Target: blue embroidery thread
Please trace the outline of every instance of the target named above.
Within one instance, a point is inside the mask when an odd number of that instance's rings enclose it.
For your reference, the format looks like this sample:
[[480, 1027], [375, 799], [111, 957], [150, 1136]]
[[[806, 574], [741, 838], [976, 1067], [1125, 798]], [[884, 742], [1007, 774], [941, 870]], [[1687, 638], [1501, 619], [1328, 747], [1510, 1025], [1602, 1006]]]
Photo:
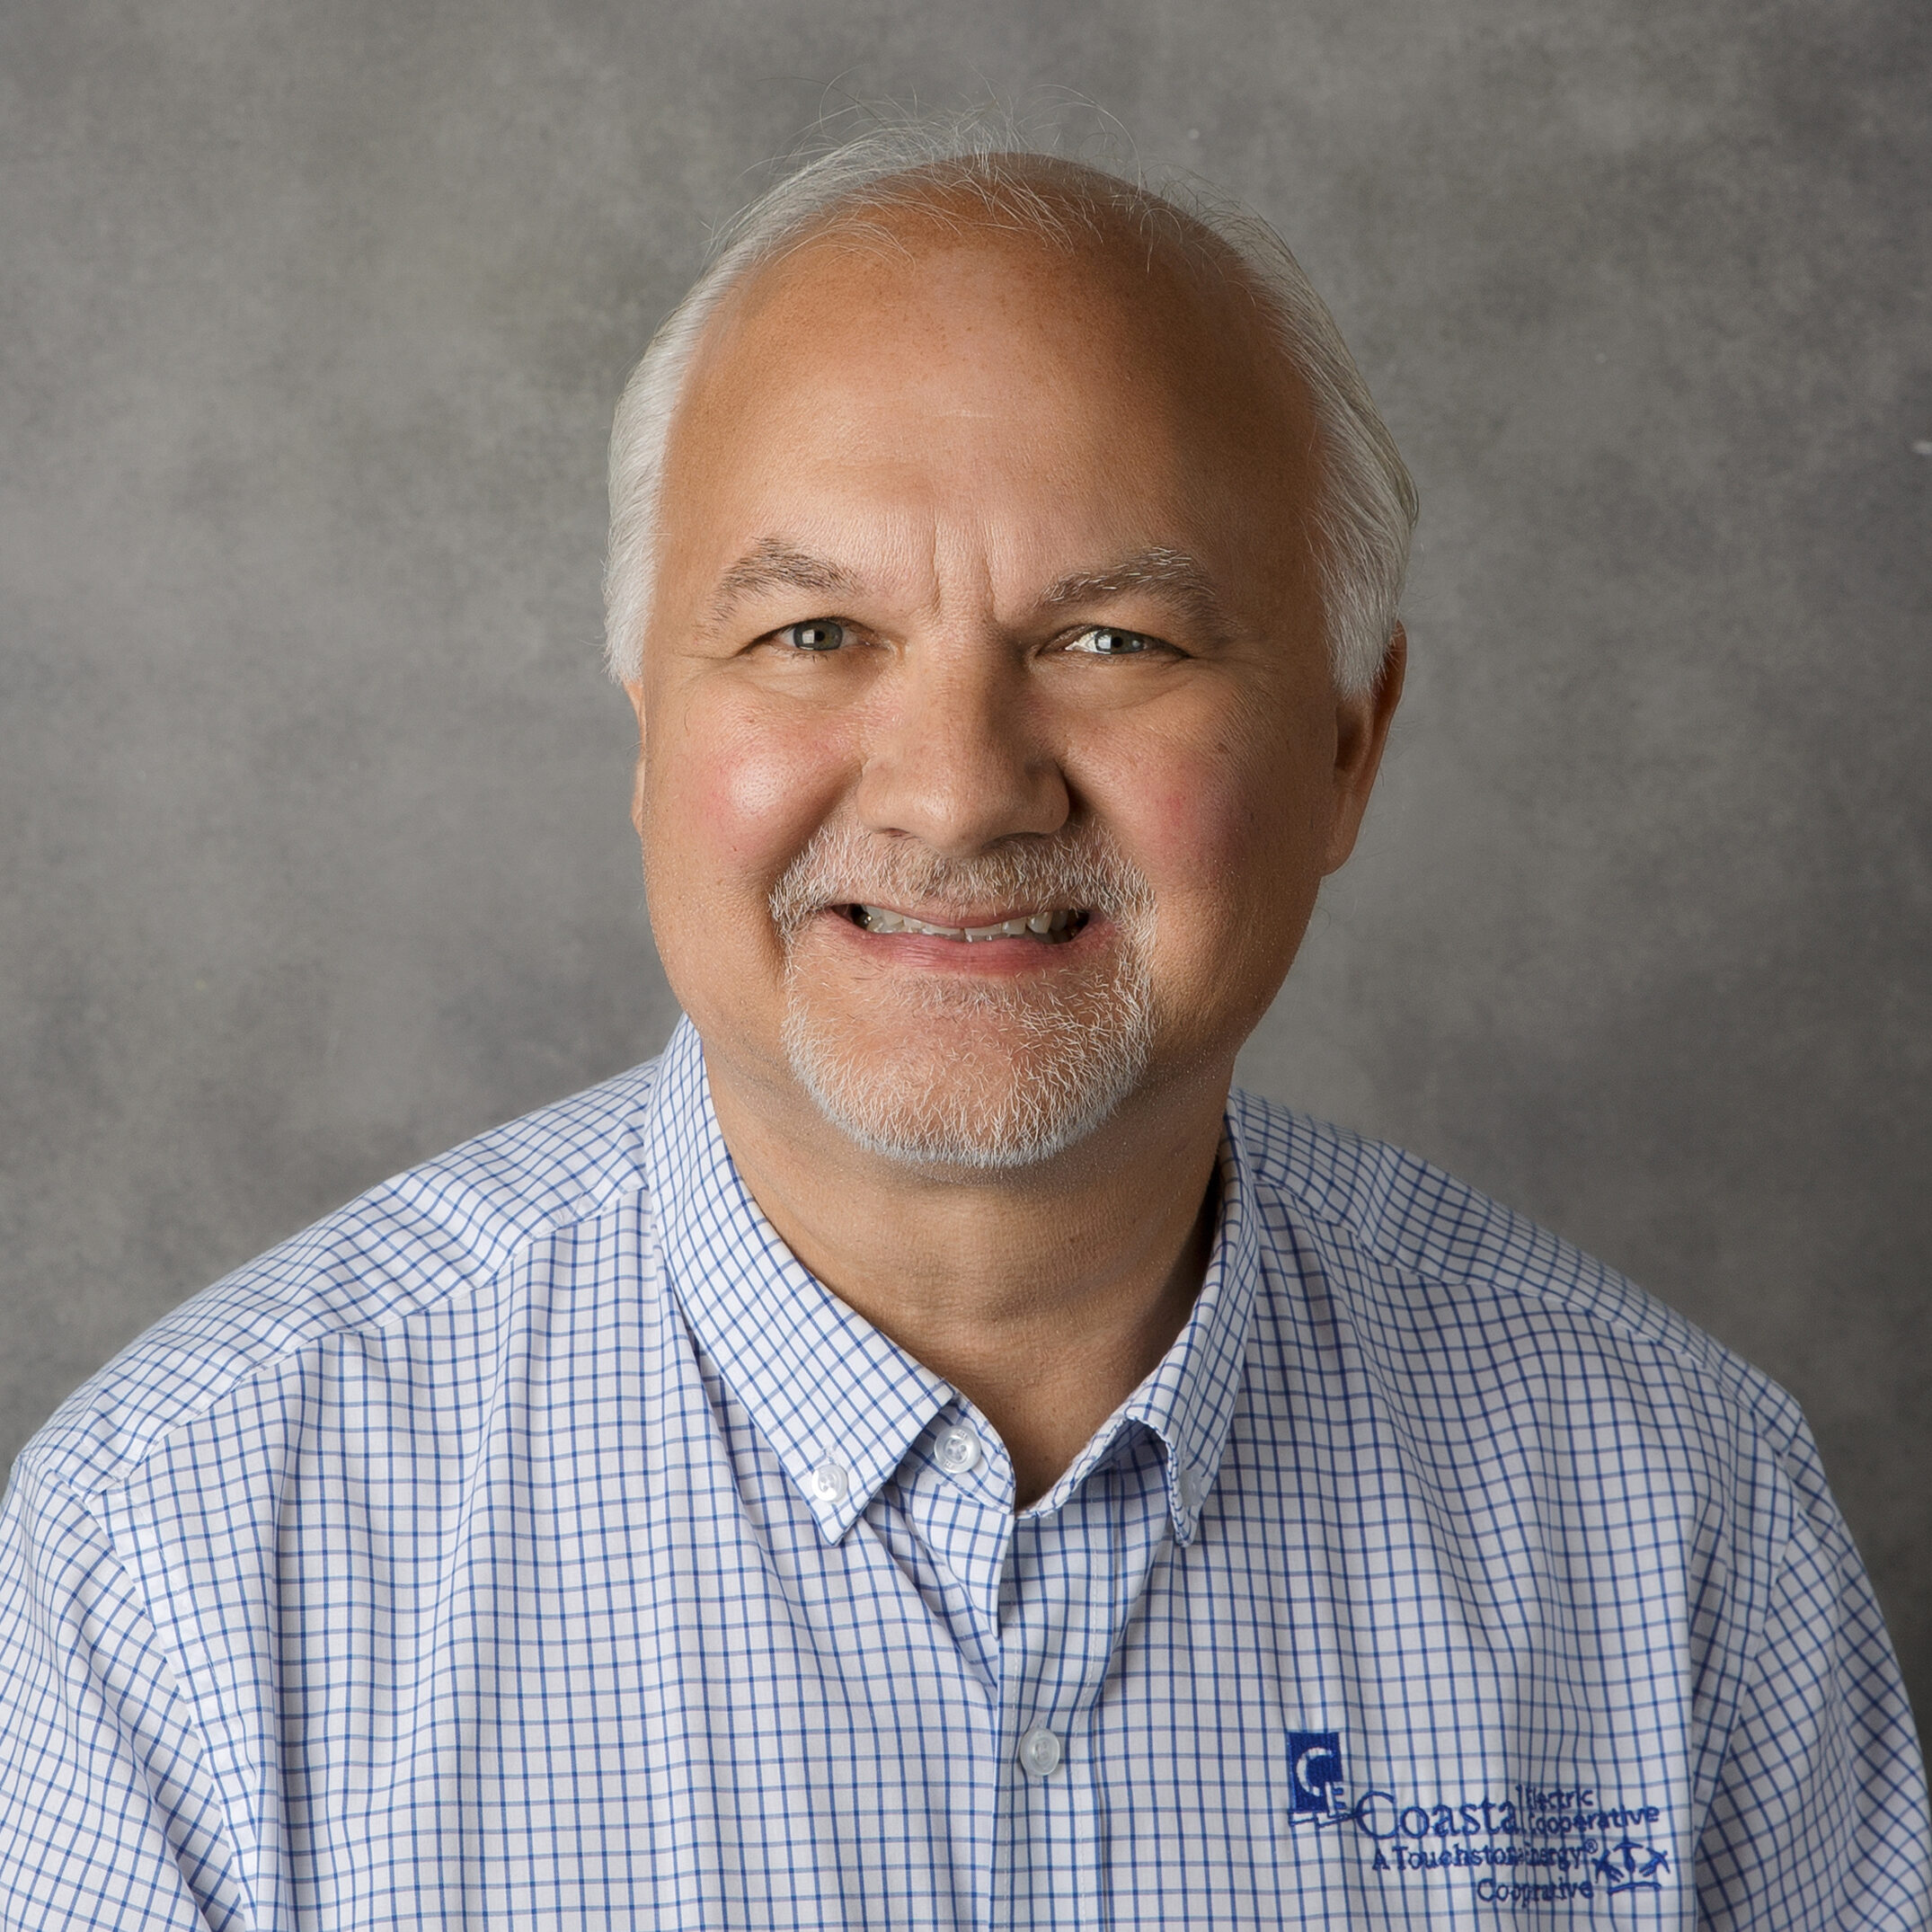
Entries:
[[1288, 1740], [1291, 1782], [1291, 1815], [1301, 1816], [1338, 1813], [1345, 1787], [1339, 1733], [1289, 1732]]

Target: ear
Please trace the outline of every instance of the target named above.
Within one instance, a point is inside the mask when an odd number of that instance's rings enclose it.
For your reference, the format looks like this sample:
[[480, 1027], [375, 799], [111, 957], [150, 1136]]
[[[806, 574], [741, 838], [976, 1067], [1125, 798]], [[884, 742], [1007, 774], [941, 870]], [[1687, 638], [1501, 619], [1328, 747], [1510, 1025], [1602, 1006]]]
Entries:
[[1378, 678], [1367, 692], [1337, 698], [1336, 752], [1334, 776], [1334, 816], [1323, 869], [1325, 875], [1339, 869], [1351, 855], [1377, 776], [1391, 724], [1402, 694], [1406, 667], [1406, 630], [1398, 623], [1393, 631]]
[[623, 687], [633, 705], [638, 721], [639, 748], [634, 768], [634, 783], [631, 816], [633, 826], [642, 839], [643, 834], [644, 772], [645, 708], [643, 687], [641, 678], [625, 678]]

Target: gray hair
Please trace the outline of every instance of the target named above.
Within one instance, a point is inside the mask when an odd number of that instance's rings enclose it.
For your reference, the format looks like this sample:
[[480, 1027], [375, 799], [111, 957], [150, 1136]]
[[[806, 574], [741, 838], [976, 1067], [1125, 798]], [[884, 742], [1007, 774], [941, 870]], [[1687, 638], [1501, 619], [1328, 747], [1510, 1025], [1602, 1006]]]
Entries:
[[1339, 689], [1360, 694], [1378, 681], [1396, 625], [1418, 504], [1410, 475], [1331, 315], [1283, 241], [1264, 221], [1193, 178], [1176, 176], [1160, 188], [1039, 151], [1005, 118], [977, 111], [876, 127], [807, 163], [758, 198], [719, 234], [701, 276], [658, 331], [626, 385], [616, 412], [609, 457], [610, 529], [605, 582], [607, 665], [620, 681], [638, 677], [656, 570], [660, 501], [670, 430], [690, 365], [708, 322], [740, 279], [831, 225], [865, 234], [864, 213], [915, 205], [930, 209], [934, 187], [970, 193], [993, 220], [1063, 244], [1083, 225], [1082, 208], [1125, 217], [1209, 267], [1217, 241], [1244, 271], [1313, 408], [1321, 474], [1312, 530], [1331, 663]]

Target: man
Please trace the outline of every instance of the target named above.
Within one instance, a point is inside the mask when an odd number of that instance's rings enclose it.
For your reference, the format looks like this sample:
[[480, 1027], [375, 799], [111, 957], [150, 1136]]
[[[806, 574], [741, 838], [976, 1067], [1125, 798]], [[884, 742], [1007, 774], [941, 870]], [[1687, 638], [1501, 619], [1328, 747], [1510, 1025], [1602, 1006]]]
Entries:
[[0, 1557], [8, 1706], [0, 1817], [8, 1926], [1543, 1926], [1924, 1927], [1929, 1890], [1923, 1777], [1894, 1664], [1862, 1572], [1789, 1398], [1609, 1272], [1412, 1159], [1228, 1093], [1235, 1054], [1283, 979], [1324, 875], [1347, 858], [1401, 687], [1408, 480], [1325, 312], [1271, 236], [1079, 168], [910, 132], [844, 150], [760, 203], [653, 346], [621, 406], [614, 451], [610, 654], [642, 726], [635, 803], [658, 946], [686, 1015], [661, 1059], [392, 1182], [178, 1312], [74, 1398], [18, 1465]]

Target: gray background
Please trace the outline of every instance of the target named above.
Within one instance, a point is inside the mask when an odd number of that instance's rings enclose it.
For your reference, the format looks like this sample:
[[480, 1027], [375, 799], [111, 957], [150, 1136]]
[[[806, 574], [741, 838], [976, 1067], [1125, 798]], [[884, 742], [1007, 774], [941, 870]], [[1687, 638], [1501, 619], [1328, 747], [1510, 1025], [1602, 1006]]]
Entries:
[[602, 441], [619, 381], [727, 213], [829, 100], [1077, 89], [1117, 111], [1148, 156], [1191, 163], [1277, 221], [1334, 304], [1419, 478], [1426, 517], [1413, 589], [1414, 683], [1369, 833], [1245, 1064], [1253, 1085], [1421, 1149], [1617, 1263], [1782, 1378], [1804, 1401], [1925, 1709], [1932, 1708], [1932, 1322], [1928, 1316], [1928, 503], [1932, 478], [1925, 194], [1932, 12], [1919, 4], [1669, 0], [1108, 0], [1058, 8], [1020, 0], [315, 4], [313, 0], [7, 0], [0, 18], [0, 1017], [4, 1091], [0, 1449], [10, 1454], [70, 1386], [177, 1299], [390, 1170], [654, 1050], [672, 1016], [643, 922], [625, 813], [629, 716], [597, 667]]

